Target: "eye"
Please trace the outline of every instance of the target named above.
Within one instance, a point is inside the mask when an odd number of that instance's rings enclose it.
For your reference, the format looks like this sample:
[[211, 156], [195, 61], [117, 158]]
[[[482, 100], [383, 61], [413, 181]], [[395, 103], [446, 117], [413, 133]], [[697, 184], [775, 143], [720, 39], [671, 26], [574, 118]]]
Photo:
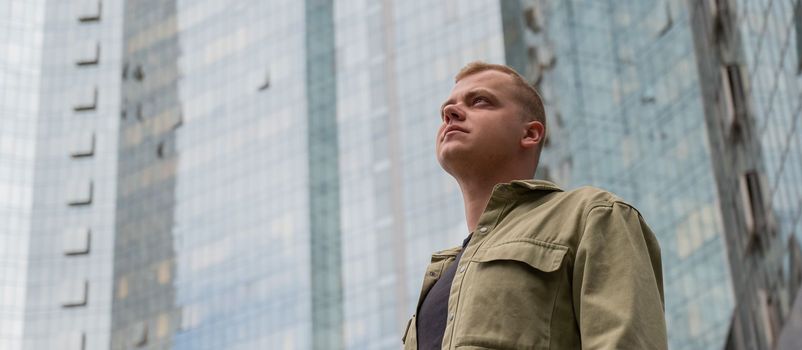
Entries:
[[476, 96], [478, 97], [474, 97], [472, 101], [472, 104], [475, 105], [482, 103], [489, 104], [490, 102], [491, 101], [487, 98], [482, 96]]

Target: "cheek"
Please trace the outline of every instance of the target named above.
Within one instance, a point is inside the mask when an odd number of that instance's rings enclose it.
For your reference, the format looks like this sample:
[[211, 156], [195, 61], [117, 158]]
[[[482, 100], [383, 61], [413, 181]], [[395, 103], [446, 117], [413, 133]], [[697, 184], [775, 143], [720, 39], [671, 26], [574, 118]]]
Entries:
[[512, 146], [517, 145], [519, 137], [519, 130], [499, 123], [488, 127], [487, 127], [484, 140], [488, 147], [491, 147], [495, 149], [507, 148]]
[[441, 136], [446, 126], [445, 124], [441, 124], [441, 126], [439, 127], [435, 136], [435, 140], [438, 145], [440, 142]]

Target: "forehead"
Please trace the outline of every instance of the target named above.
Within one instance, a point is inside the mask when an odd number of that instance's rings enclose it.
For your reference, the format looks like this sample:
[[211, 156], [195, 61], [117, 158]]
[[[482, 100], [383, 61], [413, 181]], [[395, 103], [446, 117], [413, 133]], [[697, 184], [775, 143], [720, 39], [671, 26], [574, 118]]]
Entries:
[[456, 97], [476, 88], [484, 88], [489, 90], [492, 92], [504, 94], [511, 97], [514, 92], [514, 80], [509, 74], [495, 70], [486, 70], [484, 71], [478, 72], [462, 78], [454, 86], [451, 93], [451, 98]]

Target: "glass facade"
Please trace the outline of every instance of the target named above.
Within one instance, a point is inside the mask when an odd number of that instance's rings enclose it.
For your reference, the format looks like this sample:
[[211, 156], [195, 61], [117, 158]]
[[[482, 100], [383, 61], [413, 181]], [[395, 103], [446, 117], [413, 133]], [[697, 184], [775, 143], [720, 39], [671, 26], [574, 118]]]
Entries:
[[733, 298], [710, 151], [708, 143], [688, 9], [684, 1], [542, 1], [545, 22], [542, 46], [553, 47], [556, 65], [546, 73], [541, 86], [550, 119], [550, 139], [541, 167], [547, 167], [549, 176], [566, 187], [591, 184], [613, 191], [637, 207], [656, 234], [661, 247], [665, 280], [666, 311], [670, 349], [714, 349], [723, 347], [732, 314]]
[[121, 46], [120, 35], [121, 8], [118, 2], [86, 1], [48, 1], [41, 3], [43, 7], [40, 74], [33, 186], [32, 207], [30, 221], [23, 349], [108, 349], [109, 341], [115, 212], [118, 114], [119, 106]]
[[[129, 3], [125, 10], [125, 56], [123, 80], [116, 232], [113, 349], [130, 346], [202, 349], [263, 347], [376, 349], [398, 347], [400, 330], [410, 315], [420, 287], [417, 283], [431, 252], [459, 243], [467, 233], [455, 184], [442, 173], [434, 158], [433, 136], [438, 124], [437, 107], [452, 84], [453, 72], [472, 59], [503, 61], [500, 17], [483, 15], [484, 3], [446, 2], [434, 10], [428, 3], [405, 2], [367, 5], [355, 1], [266, 4], [255, 2], [222, 8], [217, 2], [152, 1]], [[440, 17], [450, 23], [444, 27], [435, 25]], [[431, 13], [429, 20], [418, 18], [420, 13]]]
[[[709, 78], [698, 43], [692, 4], [679, 0], [509, 0], [377, 1], [355, 0], [239, 0], [79, 0], [12, 0], [0, 7], [0, 106], [0, 349], [398, 349], [405, 324], [414, 312], [424, 271], [432, 252], [459, 245], [468, 234], [459, 186], [436, 164], [434, 137], [440, 122], [438, 108], [451, 89], [455, 72], [471, 60], [506, 63], [524, 73], [540, 90], [547, 105], [549, 137], [538, 174], [569, 189], [592, 184], [613, 191], [638, 208], [657, 235], [662, 249], [670, 348], [675, 349], [724, 348], [737, 302], [737, 276], [730, 276], [727, 235], [729, 197], [721, 197], [719, 141], [711, 137]], [[774, 210], [783, 240], [800, 231], [800, 164], [797, 38], [791, 4], [777, 0], [739, 0], [737, 10], [753, 110]]]
[[436, 2], [418, 1], [371, 2], [365, 1], [336, 1], [334, 7], [337, 55], [337, 112], [340, 160], [345, 347], [349, 349], [397, 349], [406, 323], [414, 312], [424, 271], [432, 252], [460, 244], [468, 233], [457, 183], [441, 170], [434, 156], [434, 137], [440, 122], [438, 109], [453, 85], [453, 76], [464, 63], [479, 59], [503, 63], [504, 50], [498, 2], [449, 0]]
[[[125, 27], [130, 56], [129, 67], [143, 65], [143, 82], [130, 81], [128, 93], [142, 101], [142, 121], [129, 117], [121, 129], [121, 142], [130, 142], [132, 170], [120, 173], [121, 189], [131, 187], [130, 208], [118, 208], [119, 215], [152, 215], [158, 227], [133, 227], [128, 236], [140, 242], [127, 263], [120, 258], [116, 286], [140, 286], [139, 297], [157, 303], [148, 307], [150, 313], [121, 327], [113, 345], [128, 349], [132, 343], [148, 348], [201, 349], [251, 349], [255, 348], [306, 349], [312, 346], [313, 313], [312, 262], [310, 255], [310, 186], [307, 109], [305, 4], [293, 1], [246, 1], [233, 4], [215, 1], [173, 1], [127, 2], [140, 14], [132, 14]], [[160, 254], [155, 262], [136, 255]], [[120, 300], [121, 307], [134, 308], [139, 304]], [[124, 244], [118, 244], [120, 254], [132, 250]], [[131, 217], [132, 225], [143, 222]]]
[[182, 111], [178, 93], [178, 59], [180, 50], [177, 32], [176, 1], [172, 0], [125, 1], [122, 22], [122, 46], [124, 54], [121, 70], [120, 111], [115, 117], [119, 119], [116, 210], [114, 237], [111, 349], [129, 349], [135, 347], [150, 349], [172, 349], [172, 336], [178, 327], [181, 314], [175, 306], [176, 287], [173, 283], [176, 270], [173, 230], [175, 221], [176, 165], [179, 160], [176, 151], [176, 134], [181, 126]]
[[801, 75], [799, 30], [802, 14], [799, 0], [794, 2], [773, 0], [740, 0], [736, 12], [739, 30], [742, 40], [744, 61], [751, 92], [752, 112], [765, 163], [765, 173], [770, 199], [770, 207], [776, 217], [781, 238], [786, 239], [795, 234], [798, 242], [802, 237], [802, 150], [800, 126], [802, 81]]
[[308, 0], [305, 4], [305, 37], [307, 121], [308, 127], [307, 135], [308, 163], [310, 246], [310, 272], [312, 300], [312, 349], [343, 349], [342, 325], [343, 321], [343, 294], [342, 277], [340, 192], [336, 86], [337, 80], [333, 1]]
[[[732, 282], [740, 294], [729, 342], [732, 348], [757, 349], [774, 348], [802, 279], [802, 264], [799, 260], [799, 221], [801, 210], [799, 177], [802, 172], [797, 122], [800, 114], [799, 96], [799, 49], [798, 44], [799, 2], [763, 1], [745, 1], [726, 2], [715, 8], [708, 7], [706, 11], [718, 26], [712, 37], [718, 61], [723, 90], [745, 95], [744, 101], [733, 100], [721, 119], [737, 126], [724, 143], [732, 149], [739, 177], [742, 193], [750, 193], [740, 201], [746, 203], [738, 214], [747, 218], [738, 237], [746, 249], [730, 249], [730, 267], [743, 272]], [[751, 194], [758, 194], [759, 200], [753, 200]], [[744, 154], [752, 152], [752, 161]], [[739, 247], [737, 239], [731, 246]]]
[[25, 314], [30, 217], [32, 210], [33, 180], [40, 81], [41, 69], [44, 1], [15, 0], [4, 2], [0, 7], [0, 349], [21, 349]]

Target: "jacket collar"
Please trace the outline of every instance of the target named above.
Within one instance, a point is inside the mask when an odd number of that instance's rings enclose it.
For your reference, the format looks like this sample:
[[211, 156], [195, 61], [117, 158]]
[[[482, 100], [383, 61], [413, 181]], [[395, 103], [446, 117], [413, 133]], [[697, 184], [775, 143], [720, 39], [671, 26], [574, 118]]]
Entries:
[[461, 246], [457, 246], [459, 247], [455, 247], [440, 251], [435, 252], [432, 256], [432, 262], [439, 260], [446, 259], [444, 258], [454, 257], [459, 254], [463, 247]]
[[[502, 183], [495, 185], [492, 196], [501, 199], [510, 199], [523, 194], [530, 192], [542, 191], [547, 192], [562, 192], [563, 190], [555, 184], [551, 182], [543, 180], [514, 180], [509, 183]], [[433, 262], [456, 256], [464, 248], [461, 246], [460, 246], [436, 252], [432, 256], [432, 262]]]
[[533, 192], [554, 192], [556, 191], [561, 192], [563, 190], [553, 183], [545, 180], [514, 180], [509, 183], [502, 183], [495, 185], [491, 197], [491, 202], [493, 198], [496, 198], [506, 200], [512, 199], [525, 194]]
[[510, 183], [511, 186], [517, 186], [525, 188], [529, 190], [536, 191], [540, 190], [551, 191], [564, 191], [555, 184], [549, 181], [543, 180], [515, 180]]

